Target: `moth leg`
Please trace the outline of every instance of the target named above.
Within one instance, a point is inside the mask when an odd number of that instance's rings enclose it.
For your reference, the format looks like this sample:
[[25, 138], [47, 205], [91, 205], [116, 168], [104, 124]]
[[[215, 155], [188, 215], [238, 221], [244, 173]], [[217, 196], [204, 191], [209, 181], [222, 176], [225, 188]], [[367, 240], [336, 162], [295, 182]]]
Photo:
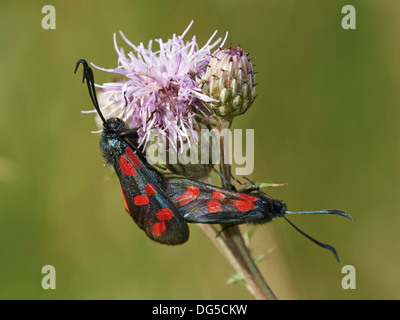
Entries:
[[222, 232], [231, 227], [235, 226], [235, 224], [226, 224], [222, 226], [220, 231], [216, 234], [216, 238], [218, 238], [222, 233]]
[[230, 190], [235, 191], [237, 191], [235, 186], [224, 177], [223, 174], [216, 169], [215, 169], [213, 165], [211, 165], [212, 169], [216, 172], [225, 183], [229, 186]]
[[246, 183], [242, 181], [241, 181], [234, 176], [233, 175], [231, 169], [231, 167], [229, 167], [229, 173], [231, 178], [241, 185], [245, 185], [252, 188], [256, 187], [256, 184], [252, 181], [247, 178], [248, 177], [242, 177], [245, 179], [249, 182], [250, 182], [250, 184]]
[[158, 168], [159, 169], [166, 171], [167, 169], [167, 168], [160, 165], [156, 163], [150, 163], [151, 165]]
[[249, 186], [244, 188], [243, 188], [238, 191], [241, 192], [249, 192], [256, 191], [260, 191], [260, 188], [257, 186]]

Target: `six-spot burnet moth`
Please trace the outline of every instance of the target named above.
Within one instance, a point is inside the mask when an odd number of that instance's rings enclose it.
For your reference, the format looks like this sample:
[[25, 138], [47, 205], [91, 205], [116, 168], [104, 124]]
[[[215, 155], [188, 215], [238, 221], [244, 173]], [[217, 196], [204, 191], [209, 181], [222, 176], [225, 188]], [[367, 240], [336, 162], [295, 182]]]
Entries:
[[177, 206], [187, 222], [193, 223], [224, 224], [234, 225], [243, 224], [264, 224], [271, 221], [274, 217], [282, 217], [299, 232], [318, 245], [331, 251], [339, 262], [338, 254], [332, 246], [321, 242], [310, 236], [301, 230], [288, 219], [284, 214], [330, 214], [343, 216], [353, 220], [353, 218], [346, 213], [340, 210], [328, 210], [295, 212], [287, 211], [286, 205], [281, 201], [274, 199], [260, 190], [257, 186], [253, 185], [239, 192], [237, 192], [235, 187], [231, 184], [220, 174], [225, 181], [230, 186], [231, 190], [224, 189], [187, 178], [167, 178], [166, 192], [175, 205]]
[[84, 67], [83, 81], [86, 81], [91, 99], [103, 123], [103, 132], [100, 144], [103, 156], [107, 163], [113, 166], [119, 178], [125, 203], [125, 208], [137, 224], [151, 239], [163, 244], [174, 245], [183, 243], [189, 238], [189, 229], [187, 223], [224, 224], [230, 225], [247, 224], [264, 224], [276, 217], [283, 217], [299, 232], [320, 246], [332, 251], [338, 260], [337, 251], [331, 246], [323, 243], [313, 238], [302, 231], [286, 218], [284, 214], [328, 214], [339, 215], [352, 219], [348, 214], [339, 210], [330, 210], [299, 212], [288, 212], [285, 204], [272, 198], [254, 186], [237, 193], [234, 186], [230, 184], [231, 191], [190, 179], [174, 177], [166, 178], [147, 162], [146, 158], [138, 149], [138, 138], [137, 129], [126, 129], [124, 121], [118, 118], [105, 119], [100, 110], [95, 91], [93, 72], [85, 60], [81, 59], [76, 63], [75, 74], [80, 64]]
[[97, 99], [95, 89], [93, 72], [85, 60], [81, 59], [76, 63], [75, 74], [80, 64], [82, 64], [84, 69], [83, 74], [83, 81], [86, 81], [91, 99], [103, 123], [103, 131], [100, 145], [102, 153], [106, 163], [113, 166], [120, 181], [123, 196], [125, 203], [125, 208], [136, 223], [151, 239], [164, 244], [171, 245], [175, 245], [183, 243], [189, 238], [189, 229], [187, 224], [177, 208], [163, 191], [163, 185], [164, 179], [162, 175], [148, 163], [146, 159], [138, 149], [138, 138], [137, 129], [126, 129], [124, 121], [116, 117], [106, 120], [102, 114]]

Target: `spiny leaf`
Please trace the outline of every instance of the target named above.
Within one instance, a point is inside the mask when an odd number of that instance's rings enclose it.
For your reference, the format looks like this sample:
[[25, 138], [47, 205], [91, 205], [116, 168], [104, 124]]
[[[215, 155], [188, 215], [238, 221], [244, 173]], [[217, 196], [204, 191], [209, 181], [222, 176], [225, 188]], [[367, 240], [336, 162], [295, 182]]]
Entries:
[[250, 238], [251, 238], [255, 231], [255, 228], [250, 229], [248, 232], [247, 232], [243, 234], [243, 238], [246, 246], [249, 247], [250, 242]]
[[266, 255], [264, 254], [259, 255], [258, 257], [254, 258], [254, 262], [257, 264], [258, 263], [264, 259]]
[[235, 274], [228, 279], [227, 284], [235, 284], [239, 283], [246, 284], [246, 280], [245, 279], [241, 273], [237, 273]]

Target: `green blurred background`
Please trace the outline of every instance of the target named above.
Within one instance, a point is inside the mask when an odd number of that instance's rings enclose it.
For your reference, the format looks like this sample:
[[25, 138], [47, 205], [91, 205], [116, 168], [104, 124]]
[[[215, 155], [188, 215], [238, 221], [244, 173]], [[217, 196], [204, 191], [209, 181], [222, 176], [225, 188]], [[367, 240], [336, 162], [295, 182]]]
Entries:
[[[201, 47], [217, 28], [221, 37], [229, 30], [228, 43], [234, 41], [255, 57], [259, 95], [251, 110], [234, 121], [234, 128], [255, 128], [255, 171], [251, 179], [268, 182], [288, 182], [288, 186], [266, 191], [278, 199], [285, 199], [291, 210], [342, 209], [354, 216], [355, 221], [329, 216], [304, 216], [291, 218], [302, 230], [336, 247], [342, 260], [338, 264], [329, 252], [318, 247], [296, 232], [282, 218], [257, 229], [250, 243], [255, 255], [268, 254], [259, 266], [279, 299], [400, 299], [399, 212], [399, 123], [400, 47], [400, 2], [396, 0], [331, 1], [325, 0], [249, 1], [128, 1], [0, 1], [0, 102], [0, 299], [252, 299], [243, 285], [226, 285], [234, 271], [197, 226], [191, 225], [191, 239], [180, 247], [163, 246], [150, 241], [125, 213], [118, 180], [109, 178], [109, 170], [104, 167], [98, 146], [99, 136], [89, 132], [95, 129], [93, 117], [79, 113], [91, 107], [86, 88], [73, 72], [76, 59], [84, 58], [102, 67], [115, 67], [117, 62], [112, 40], [112, 33], [122, 30], [134, 44], [156, 38], [169, 39], [173, 33], [180, 34], [193, 18], [195, 22], [188, 36], [196, 35]], [[357, 29], [345, 31], [341, 28], [342, 6], [354, 4], [357, 11]], [[54, 265], [57, 272], [57, 290], [43, 290], [41, 268], [48, 264]], [[43, 30], [41, 7], [50, 3], [56, 7], [56, 30]], [[343, 290], [341, 268], [349, 264], [356, 268], [357, 289]], [[96, 83], [110, 80], [110, 74], [95, 70]]]

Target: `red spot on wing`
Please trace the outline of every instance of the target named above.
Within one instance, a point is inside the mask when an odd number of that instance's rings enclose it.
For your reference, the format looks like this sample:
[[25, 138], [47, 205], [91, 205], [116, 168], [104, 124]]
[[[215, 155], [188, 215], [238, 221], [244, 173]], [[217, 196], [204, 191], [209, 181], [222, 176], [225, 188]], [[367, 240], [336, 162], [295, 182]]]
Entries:
[[126, 151], [126, 153], [130, 160], [133, 164], [139, 167], [141, 167], [142, 164], [141, 163], [137, 156], [136, 156], [132, 150], [128, 147], [127, 147], [125, 151]]
[[200, 191], [198, 187], [193, 186], [189, 186], [187, 189], [187, 194], [194, 198], [198, 198], [197, 197], [200, 193]]
[[258, 198], [251, 196], [247, 194], [240, 193], [237, 195], [243, 199], [253, 202], [257, 201], [258, 199]]
[[132, 164], [127, 160], [125, 156], [121, 155], [119, 159], [119, 164], [122, 172], [126, 175], [130, 176], [134, 176], [136, 172], [136, 171]]
[[233, 204], [238, 210], [242, 212], [250, 210], [254, 208], [255, 206], [256, 205], [252, 202], [251, 202], [244, 200], [237, 200], [233, 202]]
[[152, 233], [153, 235], [158, 237], [162, 235], [165, 231], [166, 230], [165, 223], [163, 222], [157, 222], [159, 223], [154, 223], [152, 227]]
[[197, 198], [200, 193], [200, 191], [198, 187], [193, 186], [189, 186], [186, 192], [180, 195], [177, 199], [177, 200], [181, 206], [184, 205]]
[[172, 219], [174, 215], [174, 213], [168, 208], [162, 208], [164, 209], [160, 209], [157, 214], [156, 213], [158, 219], [161, 221], [167, 220], [168, 221]]
[[208, 211], [209, 213], [213, 213], [217, 212], [221, 210], [221, 205], [219, 201], [217, 200], [209, 200], [207, 203]]
[[154, 185], [150, 184], [146, 184], [145, 189], [146, 194], [149, 196], [150, 196], [156, 193], [156, 191]]
[[154, 223], [152, 227], [152, 234], [157, 237], [161, 236], [166, 230], [166, 227], [164, 221], [168, 221], [172, 219], [174, 215], [172, 211], [168, 208], [163, 208], [158, 211], [156, 215], [160, 222]]
[[188, 199], [187, 195], [186, 194], [185, 192], [184, 194], [182, 194], [177, 197], [177, 202], [178, 200], [179, 205], [181, 205], [181, 206], [186, 204], [192, 199]]
[[221, 199], [225, 198], [225, 195], [223, 193], [216, 191], [215, 190], [212, 194], [213, 198], [216, 199]]
[[149, 203], [149, 198], [145, 195], [139, 195], [135, 197], [134, 200], [135, 205], [140, 206], [140, 205], [144, 205]]

